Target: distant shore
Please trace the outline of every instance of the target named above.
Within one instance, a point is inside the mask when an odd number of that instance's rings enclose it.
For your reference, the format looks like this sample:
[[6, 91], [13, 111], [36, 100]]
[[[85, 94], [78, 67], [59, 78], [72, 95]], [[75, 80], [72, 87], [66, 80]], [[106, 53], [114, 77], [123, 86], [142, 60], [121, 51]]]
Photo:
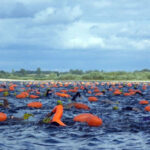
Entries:
[[[67, 82], [72, 81], [80, 81], [78, 80], [28, 80], [14, 79], [0, 79], [1, 82], [5, 81], [4, 82], [8, 81], [12, 82], [10, 81], [18, 82], [16, 81], [27, 82], [42, 82], [57, 81], [67, 81], [65, 82], [69, 81]], [[79, 80], [82, 81], [88, 81], [86, 82], [90, 81], [88, 82], [92, 81], [90, 82], [94, 81], [97, 82], [95, 81], [100, 82], [146, 82], [150, 83], [150, 81], [146, 80], [148, 81], [142, 80]]]

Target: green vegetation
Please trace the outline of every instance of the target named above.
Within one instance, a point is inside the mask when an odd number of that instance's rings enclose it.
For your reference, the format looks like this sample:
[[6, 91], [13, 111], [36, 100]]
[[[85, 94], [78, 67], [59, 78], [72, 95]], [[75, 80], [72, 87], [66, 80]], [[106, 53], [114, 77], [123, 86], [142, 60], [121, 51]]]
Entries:
[[22, 69], [18, 70], [20, 71], [15, 71], [14, 68], [10, 74], [10, 72], [0, 71], [0, 78], [3, 79], [11, 79], [30, 80], [104, 80], [102, 81], [107, 80], [150, 80], [150, 70], [148, 69], [144, 69], [140, 71], [129, 72], [121, 71], [111, 72], [107, 72], [95, 70], [84, 71], [80, 70], [71, 70], [67, 72], [49, 71], [43, 71], [39, 68], [36, 68], [38, 69], [34, 71]]

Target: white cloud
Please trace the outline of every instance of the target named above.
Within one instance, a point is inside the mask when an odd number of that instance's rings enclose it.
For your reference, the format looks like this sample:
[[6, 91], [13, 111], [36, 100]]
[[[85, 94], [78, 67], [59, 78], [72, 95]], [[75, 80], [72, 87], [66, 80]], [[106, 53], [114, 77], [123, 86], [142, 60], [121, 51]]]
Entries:
[[66, 40], [66, 41], [64, 45], [65, 45], [65, 48], [69, 48], [72, 49], [76, 48], [78, 49], [82, 48], [83, 49], [95, 47], [103, 48], [104, 46], [103, 39], [96, 37], [88, 36], [90, 37], [86, 37], [82, 38], [84, 37], [79, 37]]
[[75, 6], [73, 7], [65, 6], [67, 7], [59, 8], [53, 7], [49, 7], [35, 14], [34, 21], [36, 23], [40, 23], [40, 24], [44, 23], [59, 24], [63, 24], [72, 22], [79, 18], [82, 14], [82, 11], [79, 6]]
[[131, 46], [132, 44], [134, 48], [140, 50], [146, 49], [150, 49], [150, 40], [141, 40], [139, 41], [131, 41]]
[[37, 22], [45, 22], [46, 21], [54, 14], [55, 10], [54, 8], [48, 7], [48, 8], [39, 12], [35, 14], [34, 21]]
[[[63, 2], [58, 1], [46, 0], [42, 1], [40, 0], [36, 1], [24, 0], [16, 0], [12, 1], [8, 0], [4, 2], [0, 1], [0, 17], [1, 15], [0, 24], [0, 47], [7, 47], [16, 46], [16, 48], [24, 45], [32, 48], [35, 47], [45, 48], [68, 49], [90, 49], [94, 48], [99, 49], [110, 49], [114, 50], [119, 49], [126, 49], [141, 50], [150, 48], [149, 40], [150, 36], [150, 23], [147, 19], [149, 12], [148, 7], [145, 2], [138, 2], [134, 0], [134, 2], [127, 0], [123, 0], [122, 2], [110, 0], [106, 1], [94, 1], [90, 0], [85, 2], [77, 0], [76, 2], [72, 0]], [[19, 6], [21, 6], [22, 12], [19, 7]], [[131, 13], [131, 18], [129, 17]]]
[[72, 24], [71, 24], [65, 29], [62, 31], [60, 31], [59, 36], [60, 34], [61, 43], [64, 49], [72, 49], [77, 48], [77, 49], [81, 48], [83, 49], [90, 48], [98, 46], [99, 47], [104, 47], [103, 39], [99, 37], [97, 37], [92, 35], [89, 30], [92, 25], [92, 24], [84, 22], [76, 22]]

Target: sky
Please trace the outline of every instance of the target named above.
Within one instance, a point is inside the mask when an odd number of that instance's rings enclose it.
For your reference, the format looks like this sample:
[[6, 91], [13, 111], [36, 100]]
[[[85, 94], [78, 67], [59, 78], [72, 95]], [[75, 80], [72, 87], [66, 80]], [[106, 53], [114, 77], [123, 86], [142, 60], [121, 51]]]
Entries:
[[0, 70], [11, 71], [12, 69], [19, 70], [22, 68], [29, 70], [35, 70], [39, 67], [43, 70], [67, 71], [70, 69], [95, 70], [114, 71], [131, 71], [145, 69], [145, 68], [150, 69], [150, 0], [0, 0]]

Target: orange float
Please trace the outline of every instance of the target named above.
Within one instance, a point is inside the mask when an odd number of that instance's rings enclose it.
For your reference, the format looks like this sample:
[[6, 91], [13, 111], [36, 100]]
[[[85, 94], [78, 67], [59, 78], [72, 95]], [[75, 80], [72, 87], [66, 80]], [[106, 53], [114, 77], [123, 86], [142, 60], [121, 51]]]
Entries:
[[81, 86], [80, 89], [83, 90], [84, 90], [84, 86]]
[[60, 92], [67, 94], [67, 91], [65, 90], [60, 90]]
[[131, 83], [127, 83], [128, 88], [129, 87], [132, 87], [132, 84]]
[[121, 85], [119, 85], [118, 88], [123, 88], [123, 86]]
[[16, 94], [16, 98], [20, 99], [28, 97], [22, 94], [18, 94], [17, 96]]
[[68, 92], [70, 92], [75, 93], [79, 91], [76, 89], [69, 89]]
[[128, 93], [124, 93], [124, 96], [130, 96], [132, 94]]
[[40, 95], [41, 93], [38, 91], [36, 91], [36, 94]]
[[4, 92], [6, 90], [1, 88], [0, 87], [0, 92]]
[[92, 94], [92, 92], [90, 91], [88, 91], [88, 94]]
[[150, 105], [145, 107], [145, 111], [150, 111]]
[[95, 96], [99, 96], [104, 94], [101, 92], [97, 93], [96, 92]]
[[95, 93], [99, 93], [101, 91], [97, 88], [95, 88], [94, 91]]
[[36, 95], [30, 95], [30, 98], [35, 99], [40, 97]]
[[145, 90], [147, 89], [147, 86], [145, 85], [143, 85], [142, 89]]
[[90, 108], [85, 104], [80, 103], [76, 103], [75, 102], [74, 107], [78, 109], [82, 109], [89, 110]]
[[88, 100], [92, 102], [94, 102], [98, 101], [97, 97], [93, 97], [95, 96], [91, 97], [88, 97]]
[[136, 90], [132, 89], [127, 90], [130, 92], [134, 92]]
[[31, 102], [27, 104], [28, 107], [35, 108], [41, 108], [42, 107], [42, 103], [40, 102]]
[[68, 94], [62, 93], [57, 92], [54, 94], [60, 97], [64, 97], [67, 98], [72, 97]]
[[7, 115], [4, 113], [0, 112], [0, 122], [2, 122], [6, 120], [7, 119]]
[[29, 96], [29, 93], [27, 92], [21, 92], [20, 94], [16, 95], [16, 98], [21, 99], [21, 98], [25, 98]]
[[141, 100], [140, 102], [139, 100], [139, 104], [145, 105], [149, 104], [149, 101], [145, 100]]
[[102, 119], [96, 116], [89, 113], [86, 113], [82, 114], [75, 116], [73, 120], [77, 122], [86, 122], [89, 126], [93, 127], [97, 127], [102, 125], [103, 122]]
[[113, 94], [116, 95], [121, 95], [123, 93], [118, 89], [116, 89]]
[[12, 84], [14, 85], [9, 86], [9, 90], [12, 91], [16, 90], [14, 88], [18, 86], [16, 84]]

